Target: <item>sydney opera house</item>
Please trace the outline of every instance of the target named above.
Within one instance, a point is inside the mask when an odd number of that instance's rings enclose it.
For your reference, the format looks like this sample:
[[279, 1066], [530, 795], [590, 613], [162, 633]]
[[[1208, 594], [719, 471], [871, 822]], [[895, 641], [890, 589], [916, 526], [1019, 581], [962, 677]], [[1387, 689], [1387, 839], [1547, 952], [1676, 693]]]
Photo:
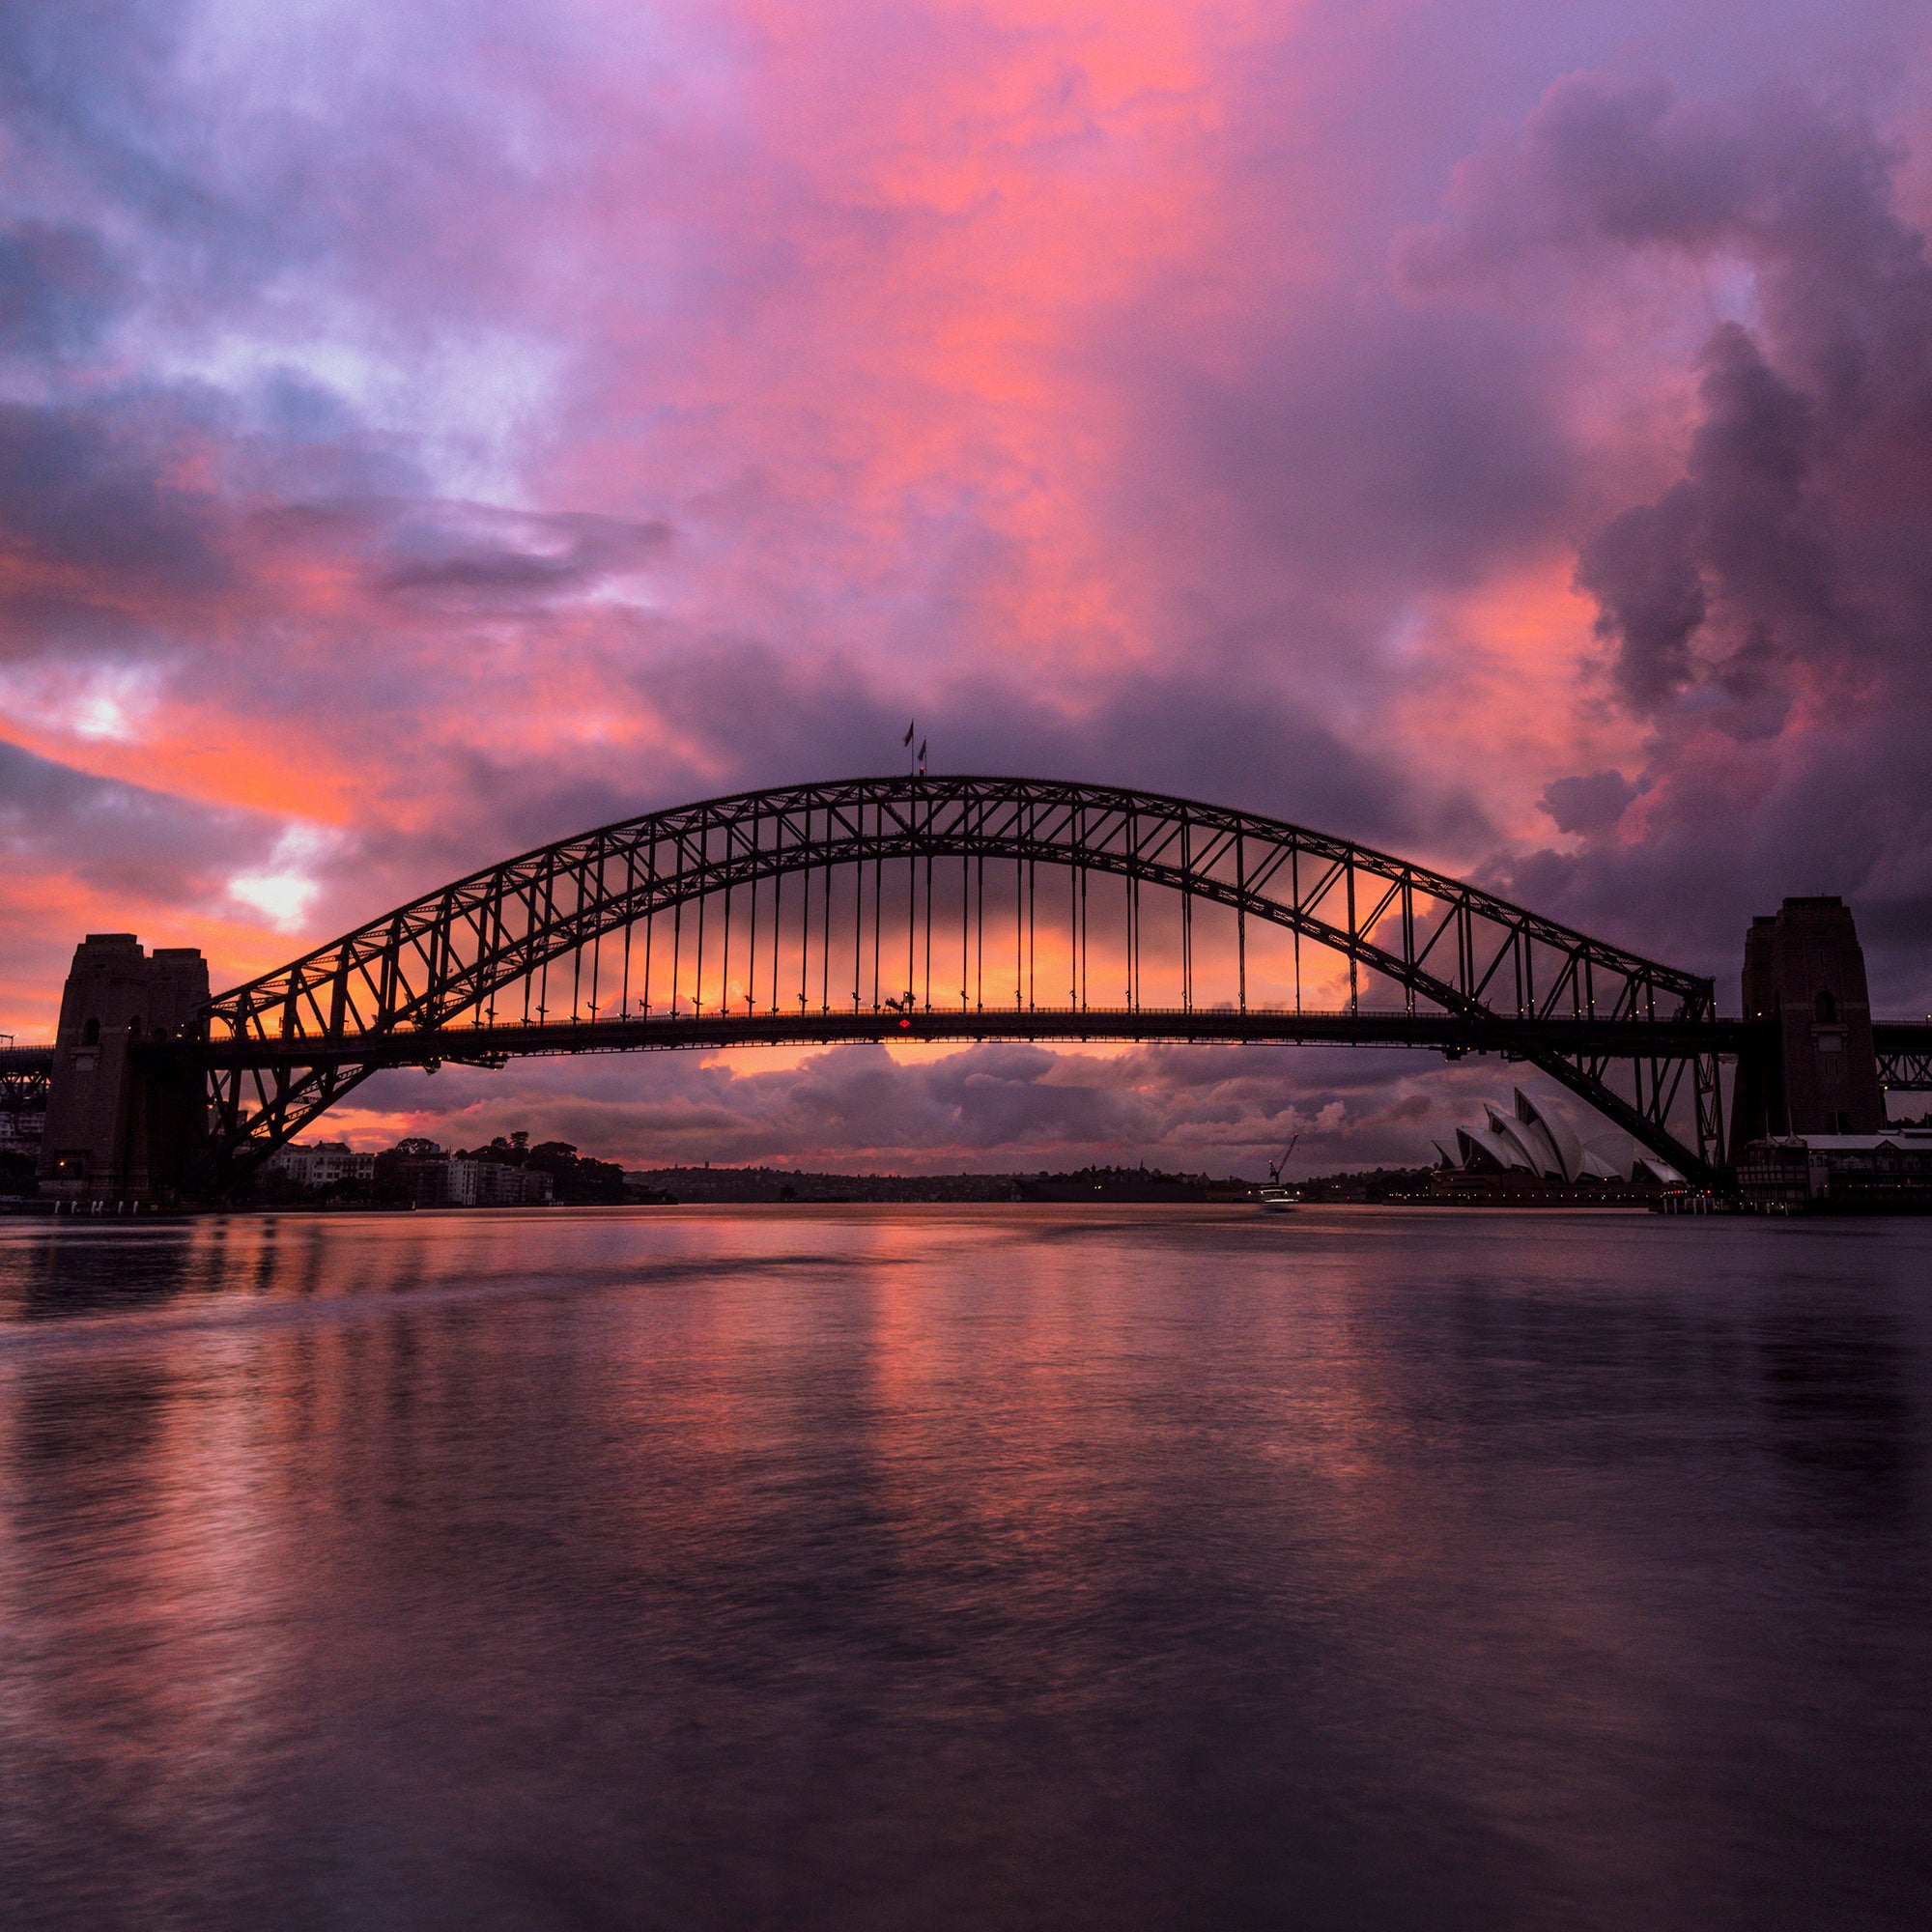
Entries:
[[1457, 1127], [1455, 1152], [1436, 1142], [1442, 1162], [1436, 1173], [1451, 1189], [1466, 1186], [1492, 1191], [1526, 1192], [1632, 1186], [1647, 1189], [1682, 1184], [1682, 1176], [1655, 1156], [1640, 1155], [1629, 1175], [1583, 1145], [1574, 1127], [1558, 1114], [1541, 1106], [1520, 1089], [1516, 1089], [1511, 1112], [1486, 1101], [1486, 1123], [1477, 1127]]

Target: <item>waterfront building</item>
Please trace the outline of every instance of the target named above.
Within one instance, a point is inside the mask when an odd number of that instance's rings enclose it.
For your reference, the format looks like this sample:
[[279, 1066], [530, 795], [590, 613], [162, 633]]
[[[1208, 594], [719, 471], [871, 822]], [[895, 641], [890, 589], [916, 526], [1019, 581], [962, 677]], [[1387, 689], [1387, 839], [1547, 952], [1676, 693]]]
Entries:
[[22, 1107], [0, 1107], [0, 1152], [13, 1152], [37, 1161], [44, 1139], [45, 1108]]
[[414, 1140], [404, 1142], [384, 1163], [409, 1188], [418, 1207], [549, 1206], [553, 1200], [554, 1182], [551, 1174], [501, 1162], [449, 1154], [431, 1142]]
[[1623, 1180], [1619, 1169], [1583, 1145], [1574, 1127], [1560, 1115], [1540, 1105], [1520, 1089], [1516, 1089], [1510, 1111], [1485, 1101], [1485, 1122], [1475, 1127], [1457, 1127], [1455, 1152], [1436, 1142], [1441, 1173], [1455, 1180], [1509, 1181], [1535, 1189], [1586, 1187]]
[[1880, 1133], [1785, 1135], [1755, 1140], [1741, 1150], [1736, 1170], [1740, 1197], [1746, 1206], [1765, 1211], [1846, 1212], [1932, 1211], [1932, 1128], [1891, 1128]]
[[543, 1206], [552, 1203], [554, 1183], [552, 1175], [498, 1162], [455, 1156], [448, 1161], [448, 1206]]
[[297, 1185], [312, 1189], [331, 1188], [347, 1183], [371, 1183], [375, 1178], [376, 1154], [355, 1152], [342, 1141], [324, 1141], [306, 1147], [292, 1143], [275, 1151], [264, 1164], [265, 1171], [283, 1176]]

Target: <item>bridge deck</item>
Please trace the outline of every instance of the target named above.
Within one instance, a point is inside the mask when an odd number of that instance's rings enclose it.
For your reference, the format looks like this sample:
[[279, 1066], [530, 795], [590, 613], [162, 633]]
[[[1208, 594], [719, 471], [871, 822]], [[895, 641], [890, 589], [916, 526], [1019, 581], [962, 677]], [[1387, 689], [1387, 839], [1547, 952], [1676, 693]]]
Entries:
[[[1536, 1046], [1618, 1055], [1712, 1051], [1733, 1056], [1765, 1031], [1764, 1024], [1740, 1020], [1632, 1022], [1483, 1019], [1396, 1010], [1351, 1013], [1160, 1009], [1006, 1010], [666, 1016], [525, 1026], [463, 1027], [322, 1040], [173, 1042], [140, 1051], [188, 1055], [200, 1065], [266, 1067], [280, 1065], [425, 1065], [444, 1063], [494, 1065], [511, 1058], [757, 1045], [822, 1045], [865, 1041], [1018, 1039], [1062, 1042], [1239, 1042], [1360, 1045], [1511, 1056]], [[1932, 1020], [1874, 1023], [1883, 1084], [1894, 1091], [1932, 1091]], [[45, 1078], [51, 1073], [55, 1047], [39, 1043], [0, 1049], [0, 1078]]]
[[216, 1066], [337, 1064], [400, 1065], [448, 1062], [488, 1063], [527, 1056], [759, 1045], [827, 1045], [845, 1042], [1005, 1040], [1370, 1045], [1463, 1053], [1526, 1054], [1532, 1050], [1672, 1056], [1692, 1052], [1737, 1053], [1761, 1028], [1740, 1020], [1657, 1021], [1509, 1018], [1398, 1009], [1355, 1011], [1108, 1009], [874, 1010], [848, 1012], [691, 1014], [406, 1031], [372, 1037], [216, 1041], [191, 1049], [198, 1062]]

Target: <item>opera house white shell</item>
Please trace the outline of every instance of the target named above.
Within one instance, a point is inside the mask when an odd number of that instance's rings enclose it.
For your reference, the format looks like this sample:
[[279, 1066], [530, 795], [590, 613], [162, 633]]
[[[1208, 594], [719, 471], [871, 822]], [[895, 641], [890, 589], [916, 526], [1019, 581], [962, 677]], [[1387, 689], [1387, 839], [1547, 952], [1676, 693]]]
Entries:
[[1560, 1116], [1544, 1110], [1520, 1088], [1513, 1093], [1513, 1112], [1505, 1112], [1492, 1103], [1485, 1102], [1486, 1124], [1478, 1128], [1457, 1128], [1458, 1153], [1453, 1156], [1437, 1143], [1447, 1165], [1480, 1171], [1519, 1172], [1562, 1184], [1620, 1179], [1619, 1170], [1583, 1146], [1575, 1129]]

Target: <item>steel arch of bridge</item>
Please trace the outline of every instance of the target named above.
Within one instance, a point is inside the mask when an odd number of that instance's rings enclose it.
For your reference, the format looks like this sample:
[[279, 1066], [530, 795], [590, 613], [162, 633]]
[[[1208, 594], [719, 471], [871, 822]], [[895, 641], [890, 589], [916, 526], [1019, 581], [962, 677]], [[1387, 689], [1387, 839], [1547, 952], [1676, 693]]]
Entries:
[[[196, 1178], [211, 1188], [257, 1162], [381, 1067], [456, 1061], [497, 1065], [512, 1054], [807, 1039], [939, 1037], [1325, 1039], [1505, 1053], [1533, 1062], [1645, 1146], [1700, 1179], [1723, 1158], [1718, 1059], [1727, 1042], [1709, 981], [1585, 935], [1465, 884], [1372, 848], [1265, 817], [1134, 789], [1009, 778], [923, 776], [866, 779], [756, 791], [640, 815], [525, 853], [428, 894], [211, 1001], [194, 1040], [176, 1044], [206, 1070], [210, 1129]], [[1013, 1007], [986, 1006], [984, 966], [956, 1008], [931, 1000], [933, 867], [960, 862], [958, 948], [964, 959], [976, 905], [984, 949], [987, 867], [1012, 866], [1015, 945], [1034, 927], [1039, 867], [1065, 874], [1070, 969], [1066, 1006], [1039, 1007], [1032, 980], [1016, 971]], [[734, 903], [751, 963], [745, 1012], [652, 1010], [650, 935], [668, 915], [702, 962], [709, 907], [729, 961]], [[1283, 927], [1349, 961], [1349, 1004], [1338, 1013], [1248, 1005], [1247, 922]], [[1125, 1006], [1090, 1005], [1083, 953], [1089, 878], [1125, 881]], [[1181, 1004], [1154, 1009], [1138, 998], [1141, 888], [1175, 894], [1179, 907]], [[925, 996], [884, 999], [879, 956], [885, 867], [906, 866], [906, 943], [915, 965], [923, 867]], [[1233, 911], [1240, 961], [1237, 996], [1215, 1009], [1196, 1006], [1191, 934], [1196, 901]], [[831, 997], [836, 877], [852, 876], [852, 1010]], [[779, 999], [778, 962], [790, 914], [805, 970], [822, 920], [820, 996]], [[871, 1003], [862, 987], [867, 872], [873, 882]], [[644, 1012], [633, 1012], [634, 932], [643, 926]], [[1363, 979], [1395, 991], [1389, 1006], [1363, 1002]], [[571, 968], [571, 1018], [558, 1019], [564, 963]], [[773, 963], [768, 985], [759, 950], [761, 906]], [[506, 1020], [497, 1006], [522, 987], [522, 1013]]]

